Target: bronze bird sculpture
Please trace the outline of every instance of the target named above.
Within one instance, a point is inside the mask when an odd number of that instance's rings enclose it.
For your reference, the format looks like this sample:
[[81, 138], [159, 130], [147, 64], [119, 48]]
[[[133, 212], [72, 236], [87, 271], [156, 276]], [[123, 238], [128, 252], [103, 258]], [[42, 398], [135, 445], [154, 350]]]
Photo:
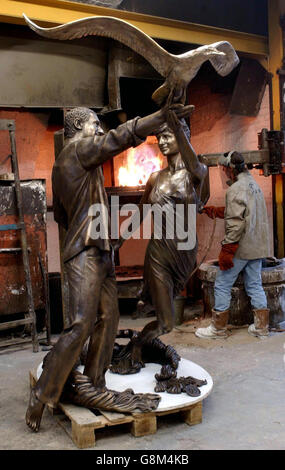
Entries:
[[159, 105], [163, 105], [167, 99], [168, 103], [176, 102], [185, 103], [187, 87], [191, 80], [195, 77], [201, 66], [205, 61], [209, 60], [217, 72], [220, 76], [225, 76], [230, 73], [239, 62], [239, 59], [234, 49], [230, 43], [226, 41], [220, 41], [209, 45], [205, 45], [189, 51], [183, 54], [175, 55], [168, 52], [149, 36], [136, 27], [122, 20], [111, 17], [89, 17], [70, 22], [59, 26], [48, 28], [43, 28], [37, 25], [33, 22], [23, 13], [25, 20], [31, 29], [40, 35], [47, 38], [63, 40], [79, 38], [91, 35], [107, 37], [118, 41], [127, 46], [145, 58], [161, 76], [165, 78], [165, 82], [152, 95], [153, 100]]

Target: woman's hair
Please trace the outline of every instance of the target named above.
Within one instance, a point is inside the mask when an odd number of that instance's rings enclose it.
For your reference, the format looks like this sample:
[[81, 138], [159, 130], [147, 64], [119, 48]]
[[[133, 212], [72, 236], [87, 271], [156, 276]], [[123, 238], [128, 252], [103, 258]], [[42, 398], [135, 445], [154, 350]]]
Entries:
[[[183, 130], [188, 140], [190, 141], [191, 135], [191, 133], [188, 125], [187, 124], [185, 119], [183, 118], [179, 120]], [[174, 132], [169, 126], [167, 123], [165, 123], [153, 134], [155, 135], [159, 134], [165, 130], [166, 129], [167, 129], [171, 132], [174, 133]]]
[[188, 140], [190, 141], [191, 136], [191, 132], [189, 126], [187, 124], [185, 119], [183, 118], [181, 119], [180, 120], [181, 125], [182, 123], [182, 128]]
[[78, 130], [77, 127], [74, 126], [75, 120], [79, 120], [83, 122], [87, 122], [89, 118], [91, 113], [91, 110], [87, 108], [81, 107], [76, 107], [66, 112], [64, 123], [64, 133], [65, 137], [69, 138], [73, 137]]

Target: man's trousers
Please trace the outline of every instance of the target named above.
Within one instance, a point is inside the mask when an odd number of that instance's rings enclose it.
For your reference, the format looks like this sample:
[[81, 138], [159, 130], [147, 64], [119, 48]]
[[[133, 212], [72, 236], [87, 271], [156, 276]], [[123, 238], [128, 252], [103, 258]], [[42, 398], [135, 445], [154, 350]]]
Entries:
[[235, 258], [233, 259], [234, 267], [226, 271], [218, 270], [214, 287], [215, 303], [214, 309], [217, 311], [225, 311], [229, 309], [231, 300], [231, 290], [240, 272], [243, 272], [245, 291], [250, 298], [252, 307], [255, 309], [262, 309], [267, 308], [267, 300], [262, 284], [261, 272], [262, 266], [262, 259], [246, 260]]
[[90, 339], [84, 373], [91, 378], [96, 388], [103, 388], [105, 384], [105, 373], [111, 361], [114, 343], [118, 326], [119, 316], [116, 281], [114, 267], [112, 260], [112, 253], [108, 251], [102, 251], [95, 247], [90, 247], [65, 263], [65, 272], [68, 283], [68, 305], [70, 324], [66, 326], [53, 349], [49, 354], [42, 373], [35, 387], [36, 396], [42, 402], [55, 407], [59, 400], [66, 381], [81, 352], [85, 342], [90, 335]]

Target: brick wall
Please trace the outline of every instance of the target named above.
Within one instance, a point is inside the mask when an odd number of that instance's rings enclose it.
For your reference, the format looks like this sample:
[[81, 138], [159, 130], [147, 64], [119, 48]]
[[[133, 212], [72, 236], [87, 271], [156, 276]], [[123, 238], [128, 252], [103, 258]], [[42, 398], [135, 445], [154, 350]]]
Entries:
[[[231, 94], [225, 94], [211, 93], [210, 86], [206, 83], [200, 83], [197, 79], [191, 87], [190, 101], [196, 108], [191, 121], [192, 143], [197, 153], [210, 153], [227, 151], [234, 148], [239, 151], [257, 149], [257, 133], [264, 127], [269, 128], [269, 93], [267, 88], [264, 96], [259, 114], [256, 118], [250, 118], [232, 115], [228, 113]], [[49, 124], [49, 110], [38, 112], [20, 109], [14, 110], [0, 109], [0, 118], [16, 119], [16, 139], [20, 173], [21, 178], [45, 178], [47, 186], [47, 204], [52, 205], [51, 180], [51, 172], [54, 160], [53, 141], [53, 134], [59, 127]], [[52, 213], [48, 213], [47, 222], [47, 233], [49, 268], [50, 273], [60, 271], [57, 224], [54, 222]], [[143, 264], [144, 254], [147, 243], [145, 240], [128, 240], [120, 251], [121, 264], [126, 265]], [[198, 215], [197, 226], [199, 245], [198, 261], [203, 256], [207, 248], [210, 235], [212, 231], [213, 221], [204, 215]], [[224, 205], [224, 192], [218, 178], [218, 169], [210, 168], [210, 177], [211, 197], [208, 204], [215, 205]], [[257, 171], [253, 171], [253, 175], [265, 194], [271, 230], [272, 232], [272, 200], [271, 177], [267, 178], [260, 176]], [[224, 232], [223, 221], [218, 220], [212, 246], [207, 259], [217, 258]], [[9, 152], [9, 142], [8, 133], [2, 133], [0, 141], [0, 163]], [[5, 167], [0, 167], [1, 173], [5, 171]]]
[[[16, 144], [19, 166], [20, 179], [30, 179], [35, 178], [46, 179], [47, 204], [52, 206], [51, 173], [54, 160], [54, 132], [60, 128], [54, 125], [49, 124], [50, 110], [38, 112], [38, 111], [23, 109], [0, 109], [0, 119], [14, 119], [16, 123]], [[47, 214], [47, 234], [48, 256], [48, 264], [50, 272], [56, 272], [60, 270], [59, 266], [59, 255], [58, 232], [57, 225], [54, 221], [52, 212]], [[1, 132], [0, 139], [0, 173], [11, 172], [8, 161], [5, 165], [1, 165], [2, 160], [10, 153], [9, 135], [8, 132]]]
[[[0, 119], [14, 119], [16, 122], [16, 142], [20, 175], [21, 179], [38, 178], [46, 179], [47, 197], [47, 204], [52, 205], [51, 178], [51, 172], [54, 161], [54, 132], [60, 128], [54, 125], [49, 125], [50, 111], [39, 112], [21, 109], [17, 110], [0, 109]], [[4, 157], [10, 153], [9, 140], [8, 132], [2, 132], [0, 140], [0, 164]], [[8, 163], [4, 166], [0, 166], [1, 174], [6, 167], [8, 170]]]

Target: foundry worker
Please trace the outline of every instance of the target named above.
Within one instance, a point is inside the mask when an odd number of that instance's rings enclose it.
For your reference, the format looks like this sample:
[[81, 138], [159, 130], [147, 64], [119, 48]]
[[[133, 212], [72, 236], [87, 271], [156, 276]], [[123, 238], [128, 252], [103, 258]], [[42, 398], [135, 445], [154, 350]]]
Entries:
[[[90, 337], [89, 347], [83, 374], [89, 376], [97, 390], [105, 390], [105, 373], [110, 363], [119, 319], [115, 273], [111, 246], [108, 235], [100, 238], [92, 236], [90, 208], [96, 203], [108, 207], [101, 166], [104, 162], [130, 147], [134, 147], [142, 143], [148, 135], [165, 122], [166, 107], [144, 118], [136, 118], [121, 125], [105, 134], [96, 113], [86, 108], [76, 108], [66, 113], [65, 122], [65, 139], [64, 146], [54, 165], [52, 175], [53, 199], [55, 220], [66, 229], [63, 251], [63, 260], [68, 286], [68, 315], [69, 321], [60, 337], [45, 361], [43, 371], [36, 385], [32, 390], [28, 409], [26, 415], [26, 421], [31, 430], [38, 431], [45, 404], [56, 407], [67, 379], [81, 352], [85, 342]], [[178, 117], [183, 117], [189, 114], [189, 106], [171, 105]]]
[[243, 156], [235, 150], [219, 158], [219, 164], [224, 175], [229, 179], [230, 186], [226, 193], [226, 208], [210, 206], [204, 208], [203, 212], [212, 218], [217, 217], [225, 219], [225, 233], [219, 258], [219, 268], [214, 287], [215, 304], [212, 313], [211, 324], [205, 328], [200, 328], [194, 333], [201, 338], [214, 338], [227, 337], [227, 327], [231, 297], [231, 290], [240, 272], [243, 272], [245, 291], [250, 298], [254, 316], [254, 323], [249, 326], [248, 330], [249, 334], [261, 338], [268, 336], [269, 314], [266, 296], [262, 284], [261, 272], [262, 266], [262, 259], [270, 255], [267, 211], [263, 194], [260, 188], [246, 167]]

